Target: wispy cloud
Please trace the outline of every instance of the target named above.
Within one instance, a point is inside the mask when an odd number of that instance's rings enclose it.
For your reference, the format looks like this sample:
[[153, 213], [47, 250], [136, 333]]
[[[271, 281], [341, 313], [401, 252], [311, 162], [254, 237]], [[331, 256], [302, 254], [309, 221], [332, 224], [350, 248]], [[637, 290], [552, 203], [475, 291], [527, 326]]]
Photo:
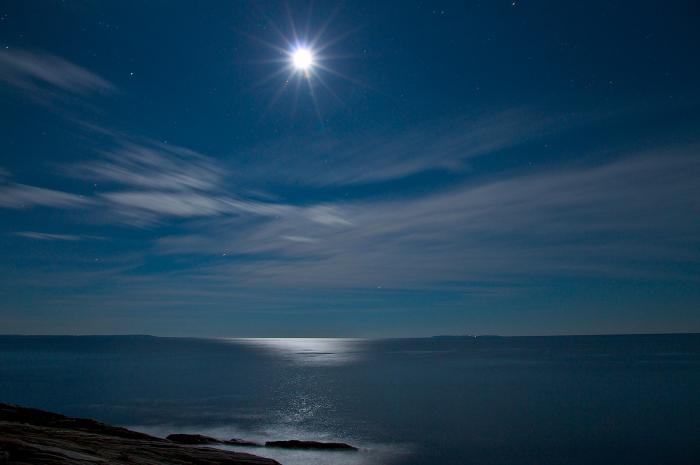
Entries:
[[121, 139], [116, 149], [101, 151], [102, 159], [72, 167], [72, 174], [118, 185], [142, 189], [155, 189], [171, 191], [184, 191], [189, 190], [210, 191], [218, 189], [222, 179], [226, 172], [214, 159], [182, 147], [150, 141], [139, 144], [135, 142]]
[[[522, 288], [532, 281], [580, 275], [692, 280], [690, 271], [700, 260], [697, 252], [700, 223], [700, 164], [695, 147], [636, 154], [596, 165], [565, 167], [536, 172], [513, 172], [473, 181], [448, 189], [383, 198], [341, 201], [334, 200], [298, 205], [271, 198], [263, 200], [247, 198], [235, 192], [230, 170], [216, 159], [180, 147], [148, 141], [119, 140], [114, 149], [101, 151], [99, 159], [65, 168], [69, 174], [98, 183], [100, 188], [90, 198], [16, 183], [0, 185], [0, 207], [21, 208], [36, 205], [60, 207], [94, 207], [112, 222], [149, 227], [176, 220], [179, 226], [168, 235], [157, 240], [152, 253], [184, 260], [172, 271], [197, 281], [242, 286], [271, 286], [340, 288], [462, 289], [480, 287]], [[204, 266], [182, 257], [208, 257]]]
[[224, 216], [281, 217], [298, 217], [306, 221], [325, 225], [331, 227], [351, 224], [335, 206], [323, 204], [299, 206], [277, 202], [272, 199], [261, 200], [248, 198], [232, 191], [231, 183], [226, 181], [231, 177], [231, 172], [216, 159], [179, 146], [147, 140], [137, 142], [117, 136], [116, 149], [100, 151], [98, 160], [72, 165], [64, 168], [65, 173], [76, 178], [93, 180], [100, 185], [100, 191], [92, 199], [112, 214], [114, 219], [140, 226], [151, 226], [170, 218], [190, 218]]
[[0, 82], [29, 92], [60, 91], [78, 95], [86, 95], [92, 93], [104, 93], [116, 90], [110, 82], [86, 69], [62, 58], [47, 53], [22, 50], [5, 49], [0, 51]]
[[196, 217], [218, 215], [231, 210], [222, 186], [222, 180], [227, 173], [216, 160], [183, 147], [147, 140], [136, 142], [119, 135], [115, 137], [115, 148], [99, 150], [98, 159], [64, 167], [65, 174], [76, 178], [93, 180], [100, 188], [93, 198], [109, 211], [112, 219], [141, 226], [153, 225], [168, 217]]
[[[226, 312], [340, 312], [405, 311], [407, 306], [424, 311], [465, 309], [474, 299], [486, 305], [569, 287], [560, 283], [599, 280], [609, 283], [633, 282], [698, 284], [697, 270], [700, 265], [700, 163], [697, 146], [636, 154], [594, 165], [565, 166], [538, 172], [512, 172], [443, 190], [385, 199], [370, 199], [303, 206], [236, 198], [222, 182], [214, 182], [210, 190], [179, 187], [171, 190], [145, 186], [140, 190], [115, 182], [110, 191], [92, 199], [112, 220], [120, 207], [139, 218], [176, 219], [177, 226], [158, 229], [157, 238], [141, 239], [115, 255], [95, 262], [96, 253], [87, 246], [79, 264], [73, 254], [63, 253], [61, 266], [71, 272], [55, 273], [56, 256], [42, 266], [34, 264], [31, 277], [8, 266], [3, 269], [5, 287], [30, 286], [34, 296], [49, 308], [131, 309], [159, 319], [164, 311], [190, 313], [192, 308], [216, 308]], [[38, 240], [73, 240], [48, 233], [23, 232], [25, 237]], [[106, 193], [154, 193], [153, 195], [107, 198]], [[55, 288], [72, 290], [56, 296]], [[51, 247], [56, 255], [66, 247]]]
[[30, 231], [21, 231], [14, 233], [17, 236], [32, 239], [47, 241], [69, 241], [69, 242], [85, 240], [103, 240], [104, 238], [97, 236], [85, 235], [81, 234], [77, 235], [69, 234], [61, 234]]
[[266, 144], [235, 155], [240, 164], [239, 174], [244, 174], [246, 178], [273, 180], [280, 182], [315, 186], [364, 184], [394, 180], [426, 171], [435, 170], [455, 171], [464, 169], [469, 159], [494, 153], [543, 136], [554, 130], [561, 130], [563, 118], [545, 117], [533, 111], [519, 110], [510, 110], [461, 118], [454, 121], [417, 125], [403, 131], [367, 132], [348, 135], [325, 135], [311, 141], [288, 139]]
[[439, 193], [387, 202], [349, 202], [332, 206], [348, 221], [343, 227], [327, 228], [290, 216], [249, 223], [227, 220], [207, 225], [206, 234], [191, 234], [185, 238], [161, 238], [157, 250], [169, 254], [206, 254], [249, 255], [258, 259], [235, 262], [222, 262], [203, 272], [207, 279], [242, 279], [256, 285], [296, 285], [342, 287], [370, 287], [377, 286], [409, 288], [465, 286], [475, 282], [506, 282], [517, 284], [522, 281], [587, 275], [593, 277], [694, 279], [684, 264], [700, 262], [698, 247], [700, 208], [700, 162], [692, 149], [678, 153], [659, 153], [636, 156], [596, 166], [560, 169], [537, 174], [517, 174]]
[[193, 192], [134, 191], [126, 191], [124, 192], [111, 192], [100, 195], [102, 199], [124, 216], [143, 220], [156, 219], [160, 217], [192, 217], [217, 215], [227, 210], [225, 202], [218, 198]]
[[308, 222], [324, 225], [328, 227], [349, 225], [350, 221], [343, 216], [342, 210], [330, 205], [297, 206], [281, 203], [264, 202], [238, 198], [230, 194], [221, 194], [191, 191], [116, 191], [99, 194], [99, 201], [125, 222], [140, 226], [149, 226], [170, 218], [227, 217], [238, 216], [278, 218], [298, 218]]
[[92, 200], [79, 195], [70, 193], [23, 184], [13, 183], [0, 185], [0, 208], [23, 209], [38, 206], [60, 208], [72, 208], [83, 207], [92, 204]]
[[284, 235], [280, 238], [285, 239], [293, 242], [302, 243], [312, 243], [317, 242], [317, 240], [309, 237], [300, 236]]

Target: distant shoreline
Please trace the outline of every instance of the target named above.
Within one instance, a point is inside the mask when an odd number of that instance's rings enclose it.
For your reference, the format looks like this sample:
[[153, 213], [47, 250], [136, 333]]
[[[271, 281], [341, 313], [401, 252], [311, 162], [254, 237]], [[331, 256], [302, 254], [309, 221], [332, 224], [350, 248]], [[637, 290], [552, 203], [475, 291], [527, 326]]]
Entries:
[[616, 333], [594, 334], [563, 334], [541, 335], [492, 335], [488, 334], [482, 335], [449, 335], [415, 336], [393, 337], [394, 336], [380, 337], [327, 336], [292, 336], [288, 337], [272, 336], [176, 336], [139, 334], [18, 334], [14, 333], [0, 334], [0, 337], [34, 338], [40, 337], [75, 338], [131, 338], [154, 339], [203, 339], [207, 340], [230, 339], [327, 339], [388, 340], [453, 339], [502, 339], [535, 338], [584, 338], [593, 337], [597, 338], [604, 337], [644, 337], [667, 336], [700, 336], [700, 332], [664, 332], [660, 333]]

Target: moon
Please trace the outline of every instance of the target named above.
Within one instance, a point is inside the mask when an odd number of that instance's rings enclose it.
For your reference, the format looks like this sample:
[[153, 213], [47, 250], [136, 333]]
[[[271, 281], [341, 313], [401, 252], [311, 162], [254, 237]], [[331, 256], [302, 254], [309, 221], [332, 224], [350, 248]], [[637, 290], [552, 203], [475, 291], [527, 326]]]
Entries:
[[297, 48], [292, 54], [292, 63], [297, 70], [304, 71], [309, 70], [313, 64], [314, 60], [313, 54], [309, 49], [305, 48]]

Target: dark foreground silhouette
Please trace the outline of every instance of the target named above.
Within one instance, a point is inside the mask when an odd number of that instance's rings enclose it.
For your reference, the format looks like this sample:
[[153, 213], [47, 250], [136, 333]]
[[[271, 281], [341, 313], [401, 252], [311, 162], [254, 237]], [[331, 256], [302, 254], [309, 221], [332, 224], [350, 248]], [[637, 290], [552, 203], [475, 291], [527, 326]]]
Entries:
[[180, 444], [195, 445], [210, 444], [208, 445], [216, 444], [242, 446], [248, 446], [261, 447], [261, 444], [251, 441], [235, 438], [226, 440], [222, 440], [208, 436], [197, 434], [190, 434], [179, 433], [167, 435], [167, 439]]
[[40, 410], [0, 403], [0, 465], [25, 465], [29, 464], [54, 465], [94, 465], [98, 463], [107, 463], [115, 465], [139, 464], [146, 465], [185, 464], [208, 465], [280, 465], [274, 460], [244, 453], [181, 445], [169, 440], [155, 437], [123, 428], [107, 425], [94, 420], [73, 418]]
[[[267, 441], [264, 445], [266, 447], [291, 449], [314, 450], [343, 451], [357, 451], [357, 448], [348, 444], [339, 442], [326, 442], [302, 440], [283, 440], [281, 441]], [[194, 445], [211, 445], [215, 444], [226, 445], [243, 446], [264, 447], [262, 444], [242, 439], [235, 438], [224, 440], [198, 434], [190, 434], [178, 433], [167, 436], [168, 440], [181, 444]]]

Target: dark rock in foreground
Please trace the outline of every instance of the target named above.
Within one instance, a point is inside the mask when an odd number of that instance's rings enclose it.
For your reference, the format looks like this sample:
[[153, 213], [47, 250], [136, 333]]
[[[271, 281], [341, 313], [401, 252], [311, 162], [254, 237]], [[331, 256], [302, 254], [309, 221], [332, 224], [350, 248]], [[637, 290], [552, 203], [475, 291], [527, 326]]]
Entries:
[[329, 442], [308, 441], [292, 440], [287, 440], [283, 441], [269, 441], [265, 443], [265, 447], [272, 447], [292, 449], [304, 449], [327, 450], [350, 450], [355, 451], [359, 450], [355, 447], [345, 443]]
[[100, 464], [121, 465], [186, 465], [280, 465], [276, 461], [249, 454], [202, 447], [195, 447], [180, 445], [170, 441], [91, 420], [72, 418], [44, 411], [0, 403], [0, 465], [96, 465]]
[[58, 414], [37, 409], [22, 407], [16, 405], [0, 403], [0, 421], [7, 422], [31, 424], [31, 425], [55, 428], [69, 429], [77, 431], [82, 431], [122, 438], [148, 440], [162, 440], [156, 437], [119, 427], [111, 426], [91, 419], [73, 418]]
[[249, 446], [262, 447], [262, 444], [251, 441], [246, 440], [237, 438], [233, 438], [222, 442], [224, 444], [228, 445]]
[[190, 434], [178, 433], [176, 434], [170, 434], [167, 439], [178, 444], [193, 445], [207, 445], [218, 444], [240, 446], [260, 446], [262, 445], [254, 442], [236, 438], [234, 438], [227, 440], [223, 440], [199, 434]]
[[179, 444], [193, 445], [212, 444], [219, 444], [223, 442], [215, 438], [203, 435], [197, 434], [170, 434], [166, 439]]

